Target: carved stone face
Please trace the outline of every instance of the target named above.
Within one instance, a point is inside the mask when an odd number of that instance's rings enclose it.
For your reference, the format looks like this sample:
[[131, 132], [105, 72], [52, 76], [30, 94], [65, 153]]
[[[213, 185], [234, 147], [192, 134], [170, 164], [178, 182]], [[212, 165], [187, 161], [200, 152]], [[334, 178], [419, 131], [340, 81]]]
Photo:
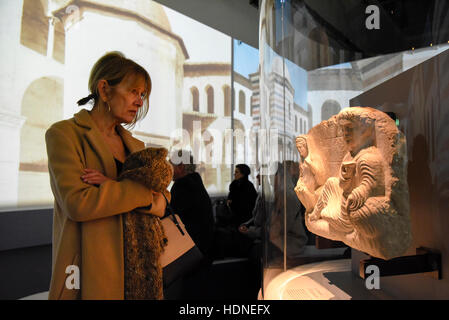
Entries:
[[343, 162], [341, 166], [341, 177], [346, 180], [351, 178], [354, 177], [356, 168], [356, 163], [354, 162]]
[[361, 149], [361, 147], [368, 144], [368, 142], [372, 141], [372, 136], [371, 138], [372, 132], [371, 127], [366, 127], [347, 120], [343, 120], [339, 122], [343, 132], [343, 136], [344, 140], [348, 146], [350, 152], [357, 151]]
[[306, 141], [302, 139], [301, 139], [297, 141], [297, 147], [300, 154], [302, 158], [306, 158], [308, 154], [308, 150]]
[[355, 138], [354, 134], [355, 124], [351, 122], [347, 121], [341, 121], [340, 124], [343, 132], [343, 136], [344, 140], [348, 146], [351, 150], [354, 148], [355, 142]]

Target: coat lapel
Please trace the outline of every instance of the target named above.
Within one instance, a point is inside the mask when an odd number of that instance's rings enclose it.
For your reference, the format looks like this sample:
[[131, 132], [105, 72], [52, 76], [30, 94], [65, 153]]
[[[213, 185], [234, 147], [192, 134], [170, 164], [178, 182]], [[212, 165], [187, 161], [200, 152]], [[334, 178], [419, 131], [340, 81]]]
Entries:
[[105, 171], [104, 174], [112, 179], [116, 179], [116, 172], [117, 170], [113, 156], [107, 145], [104, 142], [99, 131], [89, 113], [86, 109], [84, 109], [74, 115], [75, 122], [79, 125], [87, 129], [84, 135], [94, 151], [96, 152], [102, 164]]
[[144, 147], [144, 143], [141, 141], [133, 137], [131, 133], [120, 125], [118, 128], [118, 132], [120, 135], [125, 145], [130, 152], [131, 153], [142, 150]]
[[[74, 116], [76, 124], [86, 128], [85, 136], [92, 148], [98, 155], [103, 165], [105, 171], [105, 175], [116, 180], [117, 176], [117, 168], [112, 154], [108, 147], [101, 136], [101, 134], [87, 110], [83, 109]], [[125, 145], [131, 153], [142, 150], [144, 146], [143, 142], [133, 137], [129, 131], [120, 126], [118, 126], [118, 131]]]

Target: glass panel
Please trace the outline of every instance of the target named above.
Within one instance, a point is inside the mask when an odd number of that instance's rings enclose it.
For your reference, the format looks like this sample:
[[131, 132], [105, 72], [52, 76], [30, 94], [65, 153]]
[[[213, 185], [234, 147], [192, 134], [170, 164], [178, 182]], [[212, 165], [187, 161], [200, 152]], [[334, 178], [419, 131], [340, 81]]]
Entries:
[[[268, 139], [261, 152], [265, 157], [262, 164], [267, 170], [263, 182], [263, 191], [267, 218], [266, 223], [264, 262], [264, 291], [270, 290], [270, 284], [281, 272], [312, 262], [348, 258], [350, 253], [345, 244], [316, 236], [305, 227], [305, 220], [310, 212], [306, 213], [306, 204], [299, 203], [294, 190], [299, 174], [306, 174], [307, 149], [301, 159], [297, 136], [307, 133], [315, 126], [334, 117], [343, 109], [350, 106], [370, 107], [383, 111], [395, 120], [398, 128], [406, 137], [409, 163], [404, 157], [402, 167], [409, 167], [413, 164], [410, 159], [419, 158], [418, 153], [429, 153], [417, 162], [430, 170], [428, 177], [436, 175], [440, 157], [429, 150], [441, 148], [441, 142], [435, 140], [435, 130], [442, 130], [437, 119], [443, 116], [441, 96], [437, 92], [447, 92], [447, 83], [437, 71], [446, 65], [449, 35], [447, 15], [448, 7], [444, 1], [431, 1], [427, 4], [417, 1], [385, 1], [373, 6], [360, 2], [335, 1], [263, 0], [260, 4], [260, 59], [261, 63], [260, 88], [261, 129], [277, 131], [277, 139]], [[422, 204], [418, 205], [416, 185], [412, 185], [409, 175], [410, 203], [423, 208]], [[413, 234], [422, 234], [413, 222], [417, 214], [412, 204], [410, 210]], [[324, 143], [317, 148], [324, 154], [335, 148]], [[269, 297], [289, 299], [287, 291], [276, 295], [270, 292]], [[427, 190], [436, 190], [436, 185], [429, 181]], [[343, 124], [337, 135], [342, 136], [345, 128]], [[339, 161], [333, 171], [337, 172], [341, 169]], [[323, 187], [323, 182], [315, 181], [315, 186]], [[347, 150], [343, 143], [341, 159]], [[269, 152], [276, 148], [280, 151], [276, 155]], [[427, 201], [429, 206], [437, 206], [436, 202]], [[411, 153], [418, 145], [420, 149], [416, 154]], [[415, 238], [411, 248], [418, 246]], [[319, 195], [322, 189], [313, 189]], [[428, 232], [436, 231], [429, 226]], [[447, 184], [445, 178], [440, 183]]]
[[257, 144], [259, 124], [259, 113], [253, 111], [258, 109], [258, 94], [259, 62], [258, 58], [259, 54], [258, 50], [238, 40], [234, 39], [234, 59], [233, 82], [234, 92], [238, 94], [234, 96], [233, 124], [234, 142], [234, 164], [244, 164], [248, 165], [251, 171], [249, 179], [256, 187], [257, 181], [256, 177], [258, 173], [257, 158]]

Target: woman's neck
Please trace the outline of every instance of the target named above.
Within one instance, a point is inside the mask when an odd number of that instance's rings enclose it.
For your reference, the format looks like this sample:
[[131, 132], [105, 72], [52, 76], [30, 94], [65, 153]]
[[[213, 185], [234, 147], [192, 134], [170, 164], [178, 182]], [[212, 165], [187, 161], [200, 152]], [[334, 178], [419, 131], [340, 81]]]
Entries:
[[116, 127], [118, 123], [109, 111], [106, 111], [106, 107], [104, 106], [95, 106], [90, 112], [91, 116], [101, 133], [109, 137], [117, 135], [116, 128]]

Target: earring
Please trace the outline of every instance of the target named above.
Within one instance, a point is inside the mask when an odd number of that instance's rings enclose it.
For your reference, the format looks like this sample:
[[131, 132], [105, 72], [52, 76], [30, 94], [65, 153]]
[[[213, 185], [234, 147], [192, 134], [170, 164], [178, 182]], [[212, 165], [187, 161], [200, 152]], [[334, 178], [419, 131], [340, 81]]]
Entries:
[[110, 106], [106, 101], [106, 103], [108, 107], [108, 111], [111, 112], [111, 110]]

